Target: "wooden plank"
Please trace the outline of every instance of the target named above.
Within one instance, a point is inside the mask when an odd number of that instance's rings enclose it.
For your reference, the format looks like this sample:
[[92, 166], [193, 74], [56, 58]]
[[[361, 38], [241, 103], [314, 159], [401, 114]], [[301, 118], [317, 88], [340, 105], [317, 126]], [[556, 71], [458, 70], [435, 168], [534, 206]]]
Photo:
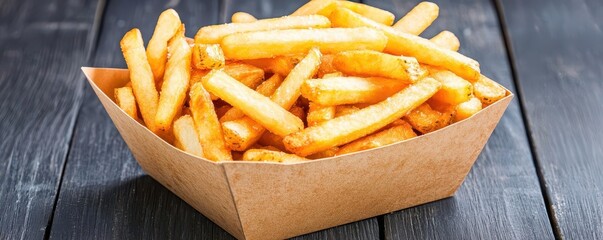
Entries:
[[[279, 0], [259, 1], [237, 0], [228, 0], [224, 7], [223, 22], [230, 22], [232, 14], [239, 11], [244, 11], [249, 13], [260, 19], [284, 16], [293, 12], [302, 5], [307, 2], [306, 0], [284, 1]], [[377, 218], [372, 218], [364, 220], [312, 233], [295, 238], [296, 239], [379, 239], [379, 228]]]
[[508, 28], [506, 33], [511, 47], [520, 93], [536, 158], [547, 195], [557, 237], [571, 239], [603, 239], [603, 155], [603, 129], [600, 124], [603, 120], [603, 67], [602, 29], [603, 17], [603, 2], [598, 0], [568, 0], [534, 1], [504, 0], [498, 2]]
[[[553, 236], [528, 143], [518, 103], [515, 99], [510, 106], [463, 184], [454, 197], [390, 214], [384, 217], [384, 234], [387, 239], [549, 239]], [[459, 37], [461, 44], [461, 52], [479, 61], [484, 74], [496, 80], [506, 87], [514, 91], [511, 73], [495, 9], [491, 2], [487, 0], [476, 1], [472, 0], [452, 1], [435, 1], [440, 7], [440, 18], [422, 35], [429, 38], [446, 29], [452, 31]], [[417, 4], [419, 0], [405, 1], [388, 1], [366, 0], [369, 4], [392, 11], [399, 18]]]
[[[217, 239], [233, 239], [230, 235], [202, 215], [142, 171], [136, 162], [95, 95], [90, 88], [86, 86], [84, 103], [79, 115], [72, 146], [66, 167], [64, 179], [56, 209], [51, 235], [51, 239], [192, 239], [196, 238]], [[119, 46], [119, 41], [125, 32], [134, 27], [141, 29], [146, 43], [153, 32], [157, 17], [165, 8], [174, 8], [187, 25], [187, 36], [192, 36], [200, 26], [217, 22], [218, 18], [218, 1], [120, 1], [114, 0], [107, 3], [100, 36], [94, 59], [93, 66], [114, 67], [126, 67]]]
[[54, 204], [76, 117], [82, 98], [84, 80], [79, 69], [81, 64], [86, 62], [89, 53], [90, 41], [95, 33], [94, 22], [98, 1], [84, 1], [72, 2], [57, 0], [40, 1], [26, 0], [0, 0], [0, 130], [2, 137], [0, 144], [0, 239], [40, 239], [44, 237], [51, 218]]

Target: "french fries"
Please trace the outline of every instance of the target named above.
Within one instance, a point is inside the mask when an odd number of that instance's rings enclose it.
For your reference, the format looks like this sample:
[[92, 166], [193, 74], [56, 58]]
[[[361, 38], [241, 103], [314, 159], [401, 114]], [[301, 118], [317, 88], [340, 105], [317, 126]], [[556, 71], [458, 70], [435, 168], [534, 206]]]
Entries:
[[232, 156], [224, 141], [224, 136], [212, 102], [207, 91], [206, 91], [201, 83], [196, 83], [191, 86], [190, 93], [190, 110], [191, 110], [195, 128], [199, 137], [199, 141], [203, 148], [204, 155], [207, 159], [215, 161], [221, 161], [232, 160]]
[[289, 163], [293, 163], [306, 161], [309, 160], [304, 158], [293, 154], [288, 154], [283, 152], [263, 149], [251, 149], [246, 151], [243, 155], [243, 160], [252, 161], [265, 161], [270, 162]]
[[117, 88], [114, 90], [115, 100], [117, 105], [127, 114], [134, 119], [138, 119], [138, 110], [136, 105], [136, 101], [134, 96], [132, 88], [127, 86], [125, 87]]
[[371, 77], [373, 78], [353, 77], [329, 77], [331, 78], [313, 79], [306, 80], [301, 89], [302, 95], [306, 98], [321, 105], [327, 106], [331, 106], [347, 104], [364, 103], [376, 103], [383, 100], [406, 87], [406, 83], [401, 81], [383, 78]]
[[183, 37], [174, 40], [169, 46], [171, 56], [168, 60], [165, 72], [165, 77], [161, 89], [161, 93], [155, 118], [155, 123], [158, 128], [162, 130], [169, 130], [176, 115], [180, 111], [184, 105], [186, 94], [188, 90], [191, 72], [191, 50], [189, 45]]
[[153, 35], [149, 41], [146, 51], [146, 55], [148, 59], [148, 63], [152, 70], [154, 78], [156, 83], [159, 83], [163, 77], [165, 69], [165, 64], [167, 60], [167, 53], [168, 51], [167, 46], [168, 42], [177, 32], [181, 26], [181, 21], [176, 11], [172, 9], [168, 9], [161, 13], [158, 19]]
[[225, 66], [225, 59], [222, 51], [219, 44], [195, 44], [193, 48], [192, 62], [195, 68], [203, 70], [219, 68]]
[[355, 152], [379, 147], [384, 146], [401, 141], [412, 138], [417, 136], [410, 125], [401, 119], [396, 125], [381, 131], [364, 137], [347, 144], [338, 149], [335, 155], [340, 155]]
[[178, 143], [178, 148], [190, 154], [200, 157], [204, 157], [203, 150], [196, 131], [192, 117], [189, 115], [183, 115], [173, 123], [173, 130], [175, 138], [175, 142]]
[[195, 44], [219, 44], [224, 37], [237, 33], [255, 32], [262, 31], [285, 29], [296, 29], [319, 28], [326, 28], [330, 27], [330, 22], [326, 17], [318, 15], [311, 15], [307, 16], [291, 16], [269, 19], [264, 19], [252, 22], [244, 23], [234, 23], [202, 27], [197, 33], [195, 37]]
[[439, 13], [439, 8], [436, 4], [429, 2], [421, 2], [397, 22], [394, 24], [393, 28], [399, 31], [415, 35], [420, 35], [425, 29], [431, 25], [434, 20], [438, 17]]
[[336, 8], [329, 17], [334, 27], [345, 27], [349, 28], [368, 27], [378, 30], [387, 36], [388, 40], [387, 45], [384, 50], [384, 52], [396, 55], [401, 55], [415, 57], [419, 62], [447, 69], [468, 80], [477, 80], [480, 75], [479, 64], [474, 60], [455, 52], [441, 48], [428, 40], [411, 34], [401, 32], [390, 27], [377, 23], [354, 12], [348, 9], [342, 8]]
[[[306, 57], [296, 66], [272, 95], [270, 99], [285, 109], [290, 109], [301, 94], [301, 86], [305, 80], [315, 75], [320, 64], [321, 52], [314, 48], [308, 52]], [[262, 126], [255, 122], [248, 116], [239, 119], [222, 123], [228, 145], [232, 149], [238, 151], [244, 151], [260, 139], [265, 130]]]
[[337, 156], [384, 146], [429, 133], [473, 116], [483, 108], [505, 97], [507, 93], [503, 87], [480, 73], [479, 63], [457, 52], [460, 46], [459, 39], [450, 31], [443, 31], [429, 40], [418, 37], [439, 15], [438, 5], [423, 1], [392, 26], [395, 17], [391, 12], [356, 2], [329, 0], [311, 0], [289, 16], [259, 20], [244, 11], [232, 15], [232, 23], [201, 27], [193, 39], [186, 37], [184, 27], [175, 11], [170, 8], [161, 14], [146, 50], [139, 29], [133, 29], [125, 34], [120, 43], [130, 74], [130, 82], [114, 90], [116, 104], [127, 114], [167, 142], [190, 154], [214, 161], [239, 160], [284, 163], [292, 163]]
[[292, 134], [285, 137], [283, 141], [288, 150], [295, 153], [300, 156], [305, 156], [353, 141], [369, 134], [387, 125], [403, 116], [411, 110], [423, 103], [439, 90], [440, 86], [439, 82], [430, 78], [424, 78], [389, 98], [388, 101], [384, 101], [350, 114], [335, 118], [317, 125]]
[[387, 43], [387, 37], [378, 31], [368, 28], [326, 28], [322, 29], [307, 29], [277, 30], [256, 32], [238, 33], [227, 36], [222, 40], [221, 45], [227, 59], [245, 59], [268, 58], [279, 56], [304, 54], [314, 47], [318, 47], [322, 53], [329, 54], [349, 50], [358, 50], [365, 49], [381, 51]]
[[364, 4], [348, 1], [336, 1], [337, 5], [349, 9], [374, 21], [388, 26], [392, 25], [395, 18], [394, 14], [388, 11], [377, 8]]
[[334, 68], [345, 74], [359, 76], [392, 78], [409, 83], [412, 83], [425, 76], [427, 72], [421, 68], [419, 64], [415, 58], [409, 57], [394, 56], [376, 51], [364, 50], [356, 50], [354, 51], [347, 51], [336, 54], [332, 61]]
[[144, 122], [151, 131], [158, 133], [158, 131], [155, 125], [155, 115], [156, 115], [159, 98], [154, 79], [153, 74], [146, 55], [141, 34], [139, 30], [135, 28], [125, 34], [120, 43], [123, 54], [130, 73], [130, 78], [134, 95], [137, 102]]
[[303, 129], [304, 125], [302, 121], [282, 107], [268, 98], [254, 91], [226, 74], [220, 70], [214, 70], [201, 80], [208, 91], [214, 94], [238, 109], [270, 131], [278, 135], [284, 136]]
[[231, 20], [234, 23], [245, 23], [254, 22], [258, 20], [252, 15], [248, 13], [244, 12], [237, 12], [232, 15]]

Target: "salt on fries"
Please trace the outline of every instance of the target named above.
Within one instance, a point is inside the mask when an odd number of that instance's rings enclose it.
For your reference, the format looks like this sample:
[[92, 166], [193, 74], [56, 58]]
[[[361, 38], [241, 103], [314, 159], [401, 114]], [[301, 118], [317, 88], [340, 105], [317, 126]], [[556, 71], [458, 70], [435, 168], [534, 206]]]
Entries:
[[184, 37], [184, 25], [175, 11], [169, 8], [160, 15], [146, 50], [139, 29], [133, 29], [125, 34], [120, 43], [130, 74], [130, 82], [114, 90], [116, 103], [123, 111], [169, 143], [187, 153], [214, 161], [238, 160], [295, 163], [345, 154], [385, 146], [431, 132], [471, 117], [483, 108], [505, 97], [507, 93], [503, 87], [480, 73], [478, 62], [459, 53], [460, 41], [453, 33], [445, 30], [430, 39], [418, 36], [437, 19], [440, 10], [436, 4], [423, 1], [394, 24], [395, 16], [389, 11], [354, 2], [330, 0], [308, 1], [289, 16], [258, 20], [249, 13], [239, 12], [232, 15], [232, 23], [201, 27], [193, 39]]

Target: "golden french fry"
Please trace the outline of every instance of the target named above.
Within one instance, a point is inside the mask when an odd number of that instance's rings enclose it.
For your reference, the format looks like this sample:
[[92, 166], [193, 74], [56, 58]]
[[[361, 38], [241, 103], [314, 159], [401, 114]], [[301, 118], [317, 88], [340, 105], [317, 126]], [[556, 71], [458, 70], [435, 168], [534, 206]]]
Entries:
[[268, 58], [264, 58], [243, 60], [243, 62], [260, 68], [267, 72], [270, 72], [278, 74], [282, 76], [287, 76], [290, 72], [301, 59], [302, 58], [287, 56], [278, 56], [280, 57]]
[[334, 118], [335, 117], [335, 113], [336, 107], [334, 106], [325, 106], [312, 102], [310, 102], [307, 116], [307, 120], [308, 126], [314, 126], [320, 123]]
[[400, 81], [391, 79], [374, 77], [370, 78], [356, 77], [333, 77], [321, 79], [312, 79], [306, 80], [301, 89], [302, 95], [309, 100], [324, 106], [329, 106], [360, 103], [376, 103], [381, 101], [401, 90], [409, 84]]
[[[280, 75], [276, 74], [260, 84], [256, 89], [257, 92], [265, 96], [271, 96], [274, 92], [280, 85], [284, 79]], [[244, 117], [245, 113], [237, 108], [231, 108], [220, 117], [220, 122], [223, 122], [235, 120]]]
[[200, 44], [216, 44], [221, 42], [226, 36], [238, 33], [242, 33], [263, 31], [285, 29], [297, 29], [320, 28], [326, 28], [330, 27], [330, 22], [326, 17], [318, 15], [310, 15], [308, 16], [288, 16], [284, 17], [258, 20], [253, 22], [245, 23], [233, 23], [218, 25], [212, 25], [200, 28], [195, 37], [195, 43]]
[[424, 78], [392, 96], [386, 101], [375, 104], [353, 113], [332, 119], [320, 124], [286, 136], [283, 141], [288, 150], [295, 153], [300, 156], [305, 156], [347, 143], [372, 133], [382, 128], [405, 115], [411, 110], [423, 103], [439, 90], [440, 84], [438, 81], [431, 78]]
[[321, 63], [318, 70], [317, 75], [322, 78], [324, 77], [324, 75], [332, 73], [337, 72], [333, 65], [333, 61], [335, 57], [335, 54], [326, 54], [321, 57]]
[[222, 50], [218, 44], [195, 44], [193, 48], [193, 53], [192, 58], [193, 64], [195, 68], [203, 70], [219, 68], [225, 66], [225, 59]]
[[114, 90], [115, 100], [117, 105], [127, 114], [131, 117], [136, 120], [138, 120], [138, 110], [136, 104], [136, 100], [134, 96], [133, 91], [131, 87], [120, 87], [122, 88], [117, 88]]
[[411, 34], [401, 32], [390, 27], [377, 23], [358, 14], [348, 9], [342, 8], [336, 8], [329, 17], [334, 27], [350, 27], [354, 28], [361, 27], [368, 27], [379, 30], [387, 36], [389, 40], [384, 50], [385, 52], [396, 55], [401, 55], [415, 57], [419, 62], [447, 69], [468, 80], [476, 80], [480, 77], [479, 63], [474, 60], [456, 52], [439, 47], [428, 40]]
[[226, 113], [235, 108], [229, 105], [222, 105], [224, 106], [217, 107], [216, 110], [216, 114], [219, 119], [221, 119]]
[[348, 50], [358, 50], [365, 49], [381, 51], [387, 43], [387, 37], [378, 31], [368, 28], [328, 28], [326, 29], [305, 29], [277, 30], [257, 32], [239, 33], [230, 35], [224, 38], [221, 44], [225, 55], [229, 59], [244, 59], [269, 58], [277, 56], [288, 55], [304, 54], [314, 47], [318, 47], [322, 53], [335, 53]]
[[[314, 48], [307, 55], [291, 72], [272, 95], [271, 100], [286, 109], [290, 109], [297, 100], [301, 93], [300, 89], [305, 80], [314, 76], [320, 64], [321, 52]], [[224, 122], [222, 125], [224, 130], [227, 142], [232, 150], [244, 151], [256, 142], [261, 137], [266, 129], [254, 121], [248, 116], [236, 120]]]
[[215, 161], [219, 161], [232, 160], [232, 156], [230, 151], [226, 146], [223, 133], [208, 92], [203, 87], [202, 83], [194, 83], [190, 89], [190, 110], [191, 110], [195, 128], [199, 137], [199, 141], [202, 145], [204, 154], [206, 158]]
[[303, 121], [305, 118], [306, 120], [306, 115], [305, 111], [302, 107], [295, 105], [289, 109], [290, 114], [291, 113]]
[[339, 71], [348, 75], [372, 77], [382, 77], [400, 80], [408, 83], [412, 83], [427, 75], [427, 71], [421, 68], [418, 62], [415, 58], [409, 57], [396, 56], [375, 51], [367, 50], [356, 50], [354, 51], [348, 51], [335, 54], [332, 65]]
[[460, 47], [460, 42], [458, 38], [452, 32], [448, 31], [443, 31], [438, 34], [429, 40], [440, 47], [454, 51], [458, 51]]
[[154, 124], [156, 115], [159, 96], [156, 88], [152, 70], [147, 59], [143, 43], [142, 37], [139, 30], [135, 28], [125, 34], [120, 43], [121, 48], [127, 65], [129, 70], [130, 78], [134, 95], [141, 113], [143, 120], [148, 128], [152, 131], [156, 133], [158, 132]]
[[403, 32], [415, 35], [419, 35], [436, 20], [439, 14], [439, 8], [437, 4], [429, 2], [421, 2], [397, 22], [394, 24], [393, 28]]
[[199, 141], [199, 138], [196, 131], [193, 119], [190, 115], [184, 115], [175, 121], [174, 120], [173, 129], [175, 140], [175, 146], [178, 142], [178, 148], [190, 154], [200, 157], [204, 157], [202, 147]]
[[463, 120], [470, 117], [478, 112], [482, 109], [482, 102], [477, 98], [475, 97], [471, 98], [471, 99], [456, 106], [455, 111], [456, 109], [456, 115], [454, 116], [454, 120], [455, 122]]
[[473, 83], [473, 93], [484, 105], [488, 105], [493, 103], [505, 97], [506, 95], [506, 91], [504, 88], [494, 81], [483, 75], [477, 81]]
[[442, 85], [441, 89], [433, 97], [434, 100], [451, 105], [456, 105], [460, 103], [464, 102], [470, 99], [472, 95], [473, 91], [473, 85], [469, 82], [449, 71], [443, 70], [439, 70], [432, 68], [430, 70], [430, 77], [431, 77], [439, 81]]
[[231, 20], [234, 23], [248, 23], [257, 21], [257, 19], [252, 15], [248, 13], [244, 12], [237, 12], [232, 15]]
[[264, 79], [264, 71], [260, 68], [248, 64], [238, 63], [232, 63], [226, 65], [223, 69], [224, 73], [237, 80], [249, 88], [254, 89], [258, 87]]
[[449, 124], [451, 120], [450, 114], [442, 116], [443, 114], [440, 112], [432, 109], [428, 103], [424, 103], [407, 114], [404, 118], [411, 126], [419, 132], [424, 134], [438, 129]]
[[286, 149], [282, 141], [283, 137], [277, 135], [270, 132], [265, 132], [258, 141], [259, 144], [266, 146], [272, 146], [280, 150], [281, 151], [286, 151]]
[[168, 41], [174, 36], [181, 26], [181, 21], [176, 11], [172, 9], [168, 9], [160, 14], [153, 35], [149, 41], [146, 51], [146, 55], [148, 59], [148, 62], [151, 68], [156, 82], [160, 82], [163, 78], [167, 56], [168, 48], [167, 50]]
[[288, 154], [280, 151], [276, 151], [263, 149], [251, 149], [246, 151], [243, 155], [242, 160], [249, 161], [261, 161], [270, 162], [289, 163], [293, 163], [306, 161], [309, 160], [304, 158], [293, 154]]
[[344, 74], [340, 72], [334, 72], [332, 73], [328, 73], [323, 75], [322, 78], [326, 78], [339, 77], [344, 77]]
[[336, 1], [337, 5], [347, 8], [374, 21], [386, 25], [391, 26], [393, 23], [395, 18], [394, 14], [388, 11], [367, 5], [365, 4], [348, 1]]
[[179, 38], [178, 40], [173, 42], [169, 45], [170, 53], [170, 57], [168, 60], [160, 95], [155, 121], [157, 128], [164, 130], [169, 130], [176, 115], [183, 107], [189, 85], [191, 70], [191, 51], [190, 47], [184, 38]]
[[337, 7], [336, 2], [335, 0], [320, 0], [316, 1], [312, 0], [307, 3], [299, 8], [289, 16], [299, 16], [317, 14], [325, 16], [327, 16]]
[[201, 80], [208, 91], [219, 97], [226, 102], [244, 112], [249, 117], [270, 131], [278, 135], [284, 136], [300, 130], [304, 128], [302, 120], [298, 118], [276, 103], [272, 101], [267, 97], [260, 94], [247, 87], [238, 81], [229, 76], [220, 70], [214, 70]]
[[361, 108], [354, 105], [337, 105], [335, 109], [335, 117], [338, 117], [346, 115], [359, 111]]
[[379, 147], [384, 146], [401, 141], [412, 138], [417, 136], [410, 125], [402, 120], [397, 121], [397, 125], [385, 129], [378, 132], [361, 138], [347, 144], [339, 148], [336, 155], [340, 155], [355, 152]]

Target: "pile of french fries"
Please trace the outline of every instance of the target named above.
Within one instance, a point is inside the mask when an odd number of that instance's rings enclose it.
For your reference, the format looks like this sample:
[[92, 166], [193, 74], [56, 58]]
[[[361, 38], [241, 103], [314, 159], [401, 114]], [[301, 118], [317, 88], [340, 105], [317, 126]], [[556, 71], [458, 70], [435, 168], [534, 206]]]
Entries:
[[394, 24], [395, 15], [387, 11], [355, 2], [328, 0], [312, 0], [288, 16], [259, 20], [247, 13], [239, 12], [232, 15], [232, 23], [201, 27], [193, 40], [184, 36], [185, 27], [174, 10], [166, 10], [160, 15], [153, 35], [145, 49], [140, 31], [136, 28], [126, 33], [120, 43], [130, 74], [130, 83], [115, 90], [115, 101], [123, 111], [169, 143], [190, 154], [215, 161], [243, 160], [248, 161], [297, 162], [340, 155], [388, 145], [434, 131], [467, 118], [506, 95], [506, 90], [480, 73], [478, 62], [457, 52], [461, 43], [452, 32], [444, 31], [429, 40], [418, 36], [438, 17], [439, 7], [431, 2], [422, 2]]

